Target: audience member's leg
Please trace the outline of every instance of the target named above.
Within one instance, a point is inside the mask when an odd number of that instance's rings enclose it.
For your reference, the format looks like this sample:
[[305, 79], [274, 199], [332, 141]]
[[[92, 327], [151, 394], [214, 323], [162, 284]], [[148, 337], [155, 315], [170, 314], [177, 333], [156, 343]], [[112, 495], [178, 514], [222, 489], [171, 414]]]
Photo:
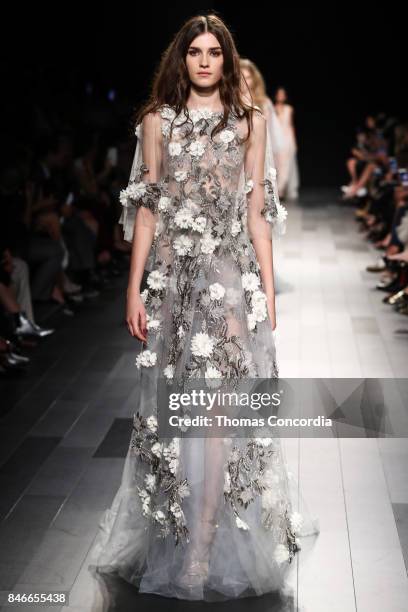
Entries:
[[22, 259], [17, 257], [13, 257], [13, 269], [11, 274], [12, 286], [13, 286], [17, 301], [25, 313], [30, 321], [34, 323], [34, 319], [32, 305], [30, 285], [29, 268], [28, 264]]
[[57, 276], [61, 269], [64, 254], [64, 250], [61, 243], [46, 236], [35, 234], [31, 239], [28, 251], [28, 259], [30, 264], [35, 267], [31, 282], [32, 296], [32, 300], [44, 301], [50, 299]]
[[95, 235], [90, 228], [79, 215], [74, 215], [65, 221], [63, 228], [63, 234], [70, 255], [69, 270], [75, 273], [85, 271], [90, 271], [95, 269]]

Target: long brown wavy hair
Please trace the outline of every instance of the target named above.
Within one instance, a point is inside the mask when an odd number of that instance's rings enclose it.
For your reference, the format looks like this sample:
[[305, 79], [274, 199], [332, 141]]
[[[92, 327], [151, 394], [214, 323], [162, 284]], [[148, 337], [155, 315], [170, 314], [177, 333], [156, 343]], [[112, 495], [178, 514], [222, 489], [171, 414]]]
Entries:
[[245, 140], [249, 138], [252, 125], [252, 114], [254, 110], [247, 96], [243, 96], [240, 86], [241, 78], [240, 59], [231, 33], [222, 20], [215, 14], [194, 16], [186, 21], [163, 54], [158, 68], [154, 76], [150, 96], [147, 102], [134, 114], [133, 125], [139, 124], [147, 113], [158, 111], [162, 105], [168, 105], [174, 108], [177, 116], [183, 111], [187, 121], [190, 121], [187, 106], [191, 85], [186, 63], [187, 52], [193, 40], [203, 33], [210, 32], [216, 37], [221, 47], [223, 55], [223, 75], [219, 82], [219, 88], [220, 98], [224, 108], [223, 116], [212, 132], [212, 136], [226, 127], [229, 115], [233, 112], [239, 119], [246, 118], [248, 126], [248, 131]]

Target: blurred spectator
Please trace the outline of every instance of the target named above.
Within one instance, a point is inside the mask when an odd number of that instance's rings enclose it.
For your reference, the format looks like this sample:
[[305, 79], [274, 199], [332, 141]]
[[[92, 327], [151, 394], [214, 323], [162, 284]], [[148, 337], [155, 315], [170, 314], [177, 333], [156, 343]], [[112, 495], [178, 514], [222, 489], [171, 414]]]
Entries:
[[382, 112], [379, 116], [367, 116], [364, 129], [357, 132], [356, 142], [346, 163], [350, 178], [350, 184], [342, 187], [343, 201], [347, 201], [356, 206], [355, 216], [360, 224], [360, 231], [378, 249], [386, 251], [376, 263], [367, 267], [367, 271], [382, 274], [375, 288], [388, 294], [382, 300], [403, 315], [408, 315], [408, 127], [406, 123], [398, 124], [394, 118], [389, 118]]
[[[122, 228], [118, 223], [120, 213], [119, 192], [127, 185], [135, 144], [133, 128], [120, 131], [120, 115], [115, 114], [113, 103], [105, 104], [96, 98], [77, 108], [73, 106], [48, 109], [35, 102], [31, 128], [19, 143], [14, 137], [4, 148], [3, 158], [0, 162], [0, 375], [7, 374], [11, 371], [25, 371], [31, 359], [20, 351], [32, 348], [56, 330], [36, 323], [36, 314], [41, 313], [43, 319], [58, 311], [67, 315], [79, 314], [83, 300], [97, 297], [103, 288], [128, 268], [131, 245], [123, 240]], [[125, 105], [122, 110], [126, 117], [130, 116], [130, 108]], [[103, 116], [105, 120], [92, 124], [93, 119]]]

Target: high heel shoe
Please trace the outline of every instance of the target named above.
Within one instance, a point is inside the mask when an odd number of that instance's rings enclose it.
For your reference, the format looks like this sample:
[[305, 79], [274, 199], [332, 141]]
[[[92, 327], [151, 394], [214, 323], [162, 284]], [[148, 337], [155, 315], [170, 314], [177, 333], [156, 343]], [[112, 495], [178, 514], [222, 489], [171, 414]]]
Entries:
[[200, 597], [203, 586], [207, 582], [209, 574], [209, 563], [211, 547], [218, 525], [214, 520], [201, 520], [198, 528], [200, 532], [196, 534], [195, 541], [190, 543], [191, 547], [187, 553], [185, 562], [180, 574], [176, 580], [177, 586], [186, 591], [191, 599], [195, 596]]

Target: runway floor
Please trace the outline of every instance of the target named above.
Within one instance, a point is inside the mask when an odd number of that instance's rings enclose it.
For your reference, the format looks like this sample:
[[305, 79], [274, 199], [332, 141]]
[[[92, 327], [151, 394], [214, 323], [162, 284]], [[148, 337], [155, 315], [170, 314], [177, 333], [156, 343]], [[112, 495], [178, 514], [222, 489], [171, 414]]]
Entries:
[[[1, 382], [2, 405], [7, 409], [0, 422], [0, 591], [38, 592], [40, 588], [71, 591], [68, 611], [88, 611], [92, 609], [88, 554], [96, 534], [98, 521], [119, 486], [138, 390], [134, 386], [136, 342], [128, 336], [124, 323], [125, 279], [93, 302], [88, 302], [77, 316], [68, 320], [37, 349], [30, 372], [20, 381]], [[408, 438], [284, 439], [289, 468], [298, 476], [304, 498], [319, 519], [321, 532], [311, 552], [301, 551], [291, 581], [296, 597], [295, 609], [307, 612], [407, 612], [408, 608]], [[288, 288], [277, 296], [277, 351], [281, 377], [364, 378], [408, 378], [408, 320], [382, 303], [380, 291], [373, 290], [377, 276], [366, 272], [364, 267], [378, 258], [378, 253], [358, 233], [352, 208], [339, 206], [330, 192], [312, 190], [304, 193], [299, 205], [289, 207], [288, 233], [275, 245], [275, 269]], [[129, 585], [119, 582], [110, 587], [114, 602], [109, 610], [199, 610], [205, 605], [138, 595]], [[273, 610], [265, 598], [211, 605], [213, 610]], [[393, 431], [407, 424], [408, 405], [402, 406], [389, 415]], [[37, 606], [13, 606], [1, 610], [37, 610]]]

